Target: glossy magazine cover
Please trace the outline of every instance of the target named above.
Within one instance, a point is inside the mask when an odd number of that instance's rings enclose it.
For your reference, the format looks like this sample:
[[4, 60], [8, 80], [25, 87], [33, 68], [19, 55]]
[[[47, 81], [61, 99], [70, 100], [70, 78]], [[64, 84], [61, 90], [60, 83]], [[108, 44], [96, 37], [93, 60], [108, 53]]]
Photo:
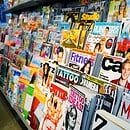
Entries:
[[76, 85], [80, 84], [82, 78], [81, 77], [81, 73], [80, 72], [75, 70], [68, 67], [65, 67], [60, 65], [60, 66], [57, 67], [54, 81], [60, 83], [61, 84], [69, 87], [70, 84], [78, 84]]
[[70, 30], [63, 30], [62, 33], [60, 44], [65, 47], [68, 48], [77, 48], [78, 46], [80, 35], [81, 31], [77, 29], [72, 29]]
[[105, 54], [111, 54], [111, 56], [114, 52], [116, 42], [115, 44], [115, 42], [116, 38], [112, 36], [110, 37], [111, 36], [106, 37], [100, 36], [102, 35], [97, 35], [89, 34], [86, 39], [84, 47], [84, 50], [87, 51], [98, 53]]
[[120, 27], [121, 23], [117, 22], [95, 22], [95, 25], [93, 29], [92, 34], [96, 35], [100, 35], [105, 37], [110, 36], [118, 36], [120, 29]]
[[120, 31], [116, 46], [115, 53], [116, 56], [119, 56], [124, 57], [130, 59], [129, 52], [130, 54], [130, 36], [129, 32], [130, 28], [130, 19], [128, 18], [124, 18], [126, 19], [122, 19], [122, 22]]
[[[124, 87], [125, 88], [126, 88], [130, 89], [130, 75], [129, 71], [130, 65], [129, 60], [126, 59], [121, 57], [107, 55], [105, 56], [98, 54], [97, 56], [97, 60], [95, 64], [99, 66], [97, 70], [97, 67], [95, 66], [94, 70], [93, 68], [93, 73], [92, 75], [107, 81], [109, 81], [113, 83]], [[109, 74], [108, 72], [109, 70]]]
[[51, 84], [50, 91], [51, 94], [50, 95], [47, 99], [46, 106], [46, 111], [45, 115], [43, 119], [43, 121], [40, 128], [42, 129], [40, 130], [48, 130], [48, 128], [52, 130], [61, 130], [62, 128], [62, 127], [64, 116], [65, 111], [66, 103], [68, 96], [68, 88], [65, 87], [57, 83], [52, 82]]
[[111, 2], [110, 0], [109, 11], [107, 21], [114, 22], [121, 22], [123, 18], [129, 18], [130, 16], [129, 12], [130, 10], [130, 1], [128, 0], [112, 0]]
[[61, 130], [67, 130], [71, 129], [76, 130], [80, 130], [81, 123], [83, 115], [84, 108], [85, 104], [85, 94], [83, 93], [79, 90], [73, 86], [70, 86], [68, 99], [67, 104], [65, 109], [66, 109], [64, 121], [63, 125], [63, 129]]
[[71, 68], [78, 70], [85, 74], [90, 74], [92, 73], [94, 64], [96, 59], [96, 55], [94, 53], [82, 51], [76, 50], [71, 50], [70, 53], [69, 59], [67, 65]]

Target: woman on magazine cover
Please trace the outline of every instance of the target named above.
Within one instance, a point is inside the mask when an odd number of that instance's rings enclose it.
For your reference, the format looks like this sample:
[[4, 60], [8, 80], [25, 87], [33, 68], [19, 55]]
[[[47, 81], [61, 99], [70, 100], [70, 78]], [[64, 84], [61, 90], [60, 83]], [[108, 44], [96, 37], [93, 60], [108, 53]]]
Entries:
[[70, 107], [69, 105], [69, 109], [68, 107], [67, 112], [65, 118], [65, 125], [64, 123], [65, 129], [63, 130], [74, 130], [76, 125], [77, 113], [76, 107], [71, 105]]
[[81, 71], [86, 74], [90, 74], [91, 68], [91, 61], [89, 59], [80, 70]]
[[127, 0], [121, 0], [118, 11], [114, 12], [113, 16], [112, 17], [112, 21], [121, 21], [123, 20], [121, 19], [126, 17], [127, 10], [126, 12], [127, 6]]

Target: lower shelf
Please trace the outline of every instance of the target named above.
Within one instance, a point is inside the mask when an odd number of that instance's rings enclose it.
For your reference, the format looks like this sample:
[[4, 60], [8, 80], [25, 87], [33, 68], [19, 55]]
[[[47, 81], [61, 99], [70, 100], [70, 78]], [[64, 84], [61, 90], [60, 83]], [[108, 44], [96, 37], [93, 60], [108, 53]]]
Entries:
[[32, 130], [32, 129], [23, 118], [21, 114], [18, 110], [16, 106], [12, 106], [8, 98], [3, 90], [2, 86], [1, 88], [0, 86], [0, 91], [10, 106], [18, 116], [22, 122], [25, 126], [27, 130]]

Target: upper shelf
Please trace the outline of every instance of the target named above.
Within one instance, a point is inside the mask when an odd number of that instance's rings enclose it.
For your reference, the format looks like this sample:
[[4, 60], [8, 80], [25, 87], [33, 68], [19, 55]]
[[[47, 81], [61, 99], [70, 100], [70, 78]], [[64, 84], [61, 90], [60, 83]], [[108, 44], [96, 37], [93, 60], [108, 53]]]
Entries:
[[42, 0], [27, 0], [27, 1], [14, 6], [4, 11], [7, 13], [18, 13], [18, 12], [28, 8], [40, 5], [42, 2]]
[[[47, 5], [51, 5], [58, 2], [62, 4], [74, 2], [74, 3], [79, 0], [26, 0], [25, 2], [21, 3], [10, 8], [4, 11], [7, 13], [16, 13], [16, 14], [21, 12], [22, 11], [28, 10], [28, 9], [35, 10], [35, 7], [38, 6]], [[34, 6], [34, 9], [33, 8]]]

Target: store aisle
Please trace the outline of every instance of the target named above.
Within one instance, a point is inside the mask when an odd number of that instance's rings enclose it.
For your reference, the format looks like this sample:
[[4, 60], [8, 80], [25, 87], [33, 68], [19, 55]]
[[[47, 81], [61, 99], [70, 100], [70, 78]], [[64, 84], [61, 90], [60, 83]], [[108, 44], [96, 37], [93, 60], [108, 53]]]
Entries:
[[25, 126], [23, 126], [23, 125], [20, 121], [20, 120], [17, 115], [17, 114], [13, 112], [12, 114], [10, 107], [9, 109], [10, 106], [9, 105], [1, 93], [0, 91], [0, 130], [26, 130]]

